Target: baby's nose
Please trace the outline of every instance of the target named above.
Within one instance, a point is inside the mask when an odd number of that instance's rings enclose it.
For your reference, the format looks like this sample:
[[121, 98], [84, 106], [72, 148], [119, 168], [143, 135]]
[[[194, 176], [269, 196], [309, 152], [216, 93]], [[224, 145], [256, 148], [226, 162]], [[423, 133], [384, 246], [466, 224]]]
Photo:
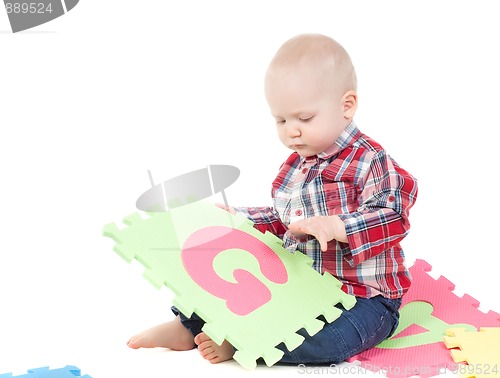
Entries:
[[292, 138], [297, 137], [301, 135], [301, 131], [299, 126], [292, 122], [291, 122], [287, 124], [287, 132], [288, 136]]

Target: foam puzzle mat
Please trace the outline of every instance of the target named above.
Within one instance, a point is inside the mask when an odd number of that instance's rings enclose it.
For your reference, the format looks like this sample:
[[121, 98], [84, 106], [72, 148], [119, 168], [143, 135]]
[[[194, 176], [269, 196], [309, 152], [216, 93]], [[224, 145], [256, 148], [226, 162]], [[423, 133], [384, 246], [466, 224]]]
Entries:
[[49, 367], [45, 367], [30, 369], [27, 374], [13, 376], [11, 373], [4, 374], [0, 374], [0, 378], [72, 378], [76, 377], [87, 378], [92, 378], [88, 375], [81, 376], [81, 371], [77, 367], [68, 365], [67, 367], [56, 369], [49, 369]]
[[442, 374], [447, 368], [451, 371], [456, 371], [457, 367], [443, 341], [448, 329], [459, 328], [470, 331], [474, 331], [481, 327], [500, 327], [500, 314], [492, 311], [485, 313], [479, 310], [479, 302], [467, 294], [460, 298], [452, 292], [455, 287], [453, 283], [441, 276], [436, 280], [427, 273], [431, 271], [431, 266], [425, 260], [417, 260], [410, 269], [413, 281], [409, 290], [404, 297], [400, 311], [400, 323], [393, 336], [376, 347], [353, 357], [349, 361], [360, 361], [361, 365], [369, 370], [382, 372], [389, 377], [406, 377], [411, 376], [430, 377]]
[[150, 213], [143, 217], [138, 212], [127, 216], [123, 221], [126, 227], [120, 228], [114, 223], [106, 225], [102, 233], [116, 241], [114, 250], [128, 262], [136, 259], [146, 267], [145, 276], [156, 288], [166, 285], [175, 293], [174, 305], [186, 316], [196, 313], [206, 322], [203, 331], [219, 345], [227, 339], [237, 350], [233, 358], [245, 368], [254, 368], [258, 359], [262, 358], [269, 367], [281, 359], [283, 352], [275, 347], [283, 342], [289, 350], [296, 349], [305, 339], [296, 332], [303, 328], [312, 336], [322, 329], [325, 323], [317, 318], [323, 316], [327, 322], [332, 322], [341, 314], [342, 308], [349, 309], [355, 305], [355, 297], [342, 292], [340, 281], [329, 274], [320, 274], [311, 267], [313, 261], [303, 253], [292, 254], [285, 250], [280, 239], [269, 233], [264, 234], [254, 228], [252, 222], [242, 215], [233, 215], [209, 203], [201, 201], [164, 212]]

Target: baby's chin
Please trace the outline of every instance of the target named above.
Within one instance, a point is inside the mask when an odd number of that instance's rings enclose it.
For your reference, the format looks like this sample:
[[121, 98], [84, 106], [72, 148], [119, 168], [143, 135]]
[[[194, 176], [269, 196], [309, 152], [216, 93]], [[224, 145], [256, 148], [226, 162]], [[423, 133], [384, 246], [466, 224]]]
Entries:
[[301, 157], [305, 158], [315, 156], [317, 155], [317, 153], [306, 146], [295, 146], [292, 148], [291, 149], [298, 153]]
[[307, 157], [310, 151], [309, 148], [305, 145], [299, 144], [301, 145], [293, 145], [287, 146], [291, 149], [296, 152], [300, 155], [305, 157], [306, 155]]

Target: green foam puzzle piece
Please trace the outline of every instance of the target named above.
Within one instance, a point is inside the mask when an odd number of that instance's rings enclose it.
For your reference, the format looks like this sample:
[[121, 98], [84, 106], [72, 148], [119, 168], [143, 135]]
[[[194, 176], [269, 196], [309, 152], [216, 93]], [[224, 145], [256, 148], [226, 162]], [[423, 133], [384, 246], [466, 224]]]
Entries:
[[206, 322], [203, 331], [218, 344], [226, 340], [237, 349], [234, 359], [245, 368], [255, 368], [257, 358], [262, 357], [269, 367], [279, 361], [284, 353], [275, 347], [282, 342], [292, 351], [303, 342], [303, 337], [295, 333], [304, 327], [311, 336], [323, 328], [324, 323], [316, 318], [322, 315], [330, 323], [339, 317], [342, 311], [334, 306], [340, 302], [345, 309], [353, 308], [356, 298], [343, 292], [339, 281], [328, 273], [320, 274], [311, 267], [313, 260], [301, 253], [292, 254], [285, 250], [280, 239], [269, 233], [264, 234], [254, 228], [252, 222], [241, 215], [233, 215], [208, 203], [202, 201], [164, 212], [150, 213], [146, 219], [136, 213], [125, 218], [124, 223], [128, 226], [120, 230], [114, 223], [104, 226], [103, 234], [116, 240], [114, 250], [128, 262], [135, 258], [146, 267], [145, 276], [155, 287], [167, 286], [176, 294], [174, 305], [188, 317], [194, 312]]
[[[475, 330], [473, 326], [466, 324], [455, 324], [451, 325], [443, 321], [432, 315], [434, 308], [430, 303], [419, 301], [407, 303], [402, 309], [401, 307], [399, 324], [392, 338], [385, 340], [376, 346], [377, 348], [394, 349], [400, 349], [423, 345], [427, 345], [441, 341], [447, 329], [452, 328], [464, 328], [470, 330]], [[429, 331], [423, 332], [403, 337], [398, 337], [402, 332], [413, 324], [417, 325]]]

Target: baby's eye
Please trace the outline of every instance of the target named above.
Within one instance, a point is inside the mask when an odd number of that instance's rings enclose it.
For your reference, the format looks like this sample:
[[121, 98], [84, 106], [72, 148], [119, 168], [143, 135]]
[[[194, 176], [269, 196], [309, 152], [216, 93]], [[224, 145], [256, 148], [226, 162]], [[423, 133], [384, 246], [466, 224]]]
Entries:
[[299, 118], [300, 121], [306, 123], [312, 120], [313, 116], [305, 118]]
[[277, 124], [285, 124], [286, 122], [286, 120], [278, 119], [276, 121]]

